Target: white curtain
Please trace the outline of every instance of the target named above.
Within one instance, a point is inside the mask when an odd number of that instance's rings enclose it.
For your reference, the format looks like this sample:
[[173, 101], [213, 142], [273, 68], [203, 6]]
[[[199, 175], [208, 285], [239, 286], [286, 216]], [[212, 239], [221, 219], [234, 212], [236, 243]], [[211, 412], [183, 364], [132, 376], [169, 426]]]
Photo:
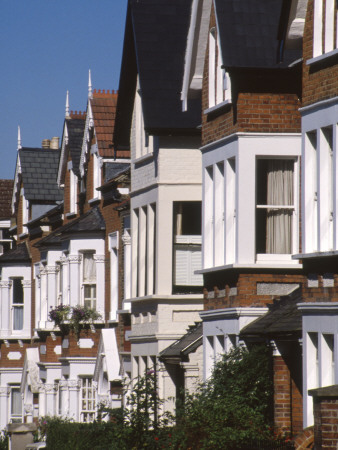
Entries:
[[22, 330], [23, 328], [23, 306], [13, 306], [13, 330]]
[[21, 415], [22, 413], [22, 399], [21, 395], [20, 390], [19, 388], [13, 388], [11, 392], [11, 401], [12, 399], [11, 406], [11, 415], [16, 417]]
[[[283, 205], [288, 206], [292, 206], [294, 201], [293, 184], [293, 161], [287, 160], [270, 160], [268, 163], [267, 186], [267, 204], [279, 206]], [[291, 247], [292, 237], [292, 223], [293, 209], [275, 208], [277, 209], [267, 208], [266, 252], [272, 254], [290, 254], [292, 251]]]
[[83, 256], [83, 281], [87, 283], [95, 283], [96, 281], [96, 266], [93, 253], [84, 253]]
[[182, 218], [183, 210], [182, 205], [183, 204], [179, 203], [176, 214], [176, 235], [178, 236], [182, 235]]

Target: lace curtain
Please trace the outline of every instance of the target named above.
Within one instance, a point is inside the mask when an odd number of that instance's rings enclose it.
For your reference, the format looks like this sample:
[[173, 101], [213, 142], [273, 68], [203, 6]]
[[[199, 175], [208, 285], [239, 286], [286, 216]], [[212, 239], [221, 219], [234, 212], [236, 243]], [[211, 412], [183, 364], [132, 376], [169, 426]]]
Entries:
[[[279, 206], [292, 206], [294, 201], [293, 182], [293, 161], [287, 160], [270, 160], [268, 163], [267, 186], [267, 204]], [[267, 215], [266, 252], [272, 254], [290, 254], [292, 251], [291, 247], [292, 237], [292, 223], [293, 209], [289, 208], [285, 209], [281, 208], [267, 208]]]
[[84, 253], [83, 256], [83, 281], [86, 283], [95, 283], [96, 281], [96, 266], [93, 253]]

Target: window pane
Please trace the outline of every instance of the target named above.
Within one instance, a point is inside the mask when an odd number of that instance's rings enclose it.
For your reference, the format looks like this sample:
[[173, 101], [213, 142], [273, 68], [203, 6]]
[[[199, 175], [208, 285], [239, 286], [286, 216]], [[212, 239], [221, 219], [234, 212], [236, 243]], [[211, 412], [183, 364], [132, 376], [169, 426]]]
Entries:
[[23, 328], [23, 307], [21, 306], [14, 306], [13, 309], [13, 330], [22, 330]]
[[20, 391], [20, 388], [12, 388], [11, 393], [11, 416], [14, 417], [21, 417], [22, 411], [22, 399]]
[[83, 256], [83, 281], [86, 282], [95, 282], [96, 280], [96, 266], [94, 258], [94, 253], [84, 253]]
[[19, 277], [21, 278], [14, 278], [12, 279], [13, 287], [13, 303], [14, 303], [18, 304], [23, 303], [23, 287], [22, 282], [23, 278]]
[[[292, 225], [294, 210], [294, 199], [293, 184], [294, 160], [277, 160], [261, 159], [257, 160], [256, 185], [257, 204], [256, 221], [256, 253], [281, 254], [290, 254], [292, 251]], [[270, 208], [274, 204], [277, 208]], [[283, 208], [284, 205], [289, 208]]]

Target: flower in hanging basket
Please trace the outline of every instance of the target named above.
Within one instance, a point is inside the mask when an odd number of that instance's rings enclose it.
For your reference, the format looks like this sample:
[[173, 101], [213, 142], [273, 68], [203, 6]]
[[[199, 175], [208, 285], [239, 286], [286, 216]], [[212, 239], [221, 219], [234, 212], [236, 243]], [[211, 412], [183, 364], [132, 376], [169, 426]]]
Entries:
[[49, 320], [54, 322], [55, 325], [59, 326], [63, 321], [67, 320], [71, 309], [70, 306], [61, 304], [53, 308], [51, 306], [51, 310], [49, 312]]
[[94, 309], [84, 306], [78, 305], [72, 308], [72, 314], [70, 319], [70, 323], [71, 327], [76, 334], [78, 334], [80, 330], [81, 324], [92, 324], [96, 320], [101, 319], [101, 314]]

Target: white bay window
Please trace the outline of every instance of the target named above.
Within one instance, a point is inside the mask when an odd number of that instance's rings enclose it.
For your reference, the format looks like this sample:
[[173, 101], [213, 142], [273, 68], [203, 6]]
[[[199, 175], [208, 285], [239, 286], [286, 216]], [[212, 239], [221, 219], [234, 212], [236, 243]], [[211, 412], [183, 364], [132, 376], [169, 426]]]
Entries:
[[301, 134], [289, 134], [237, 133], [214, 143], [202, 147], [203, 165], [203, 269], [198, 273], [203, 273], [237, 267], [253, 267], [257, 264], [261, 266], [296, 267], [299, 261], [292, 259], [292, 255], [298, 252], [299, 168], [299, 158], [301, 150]]

